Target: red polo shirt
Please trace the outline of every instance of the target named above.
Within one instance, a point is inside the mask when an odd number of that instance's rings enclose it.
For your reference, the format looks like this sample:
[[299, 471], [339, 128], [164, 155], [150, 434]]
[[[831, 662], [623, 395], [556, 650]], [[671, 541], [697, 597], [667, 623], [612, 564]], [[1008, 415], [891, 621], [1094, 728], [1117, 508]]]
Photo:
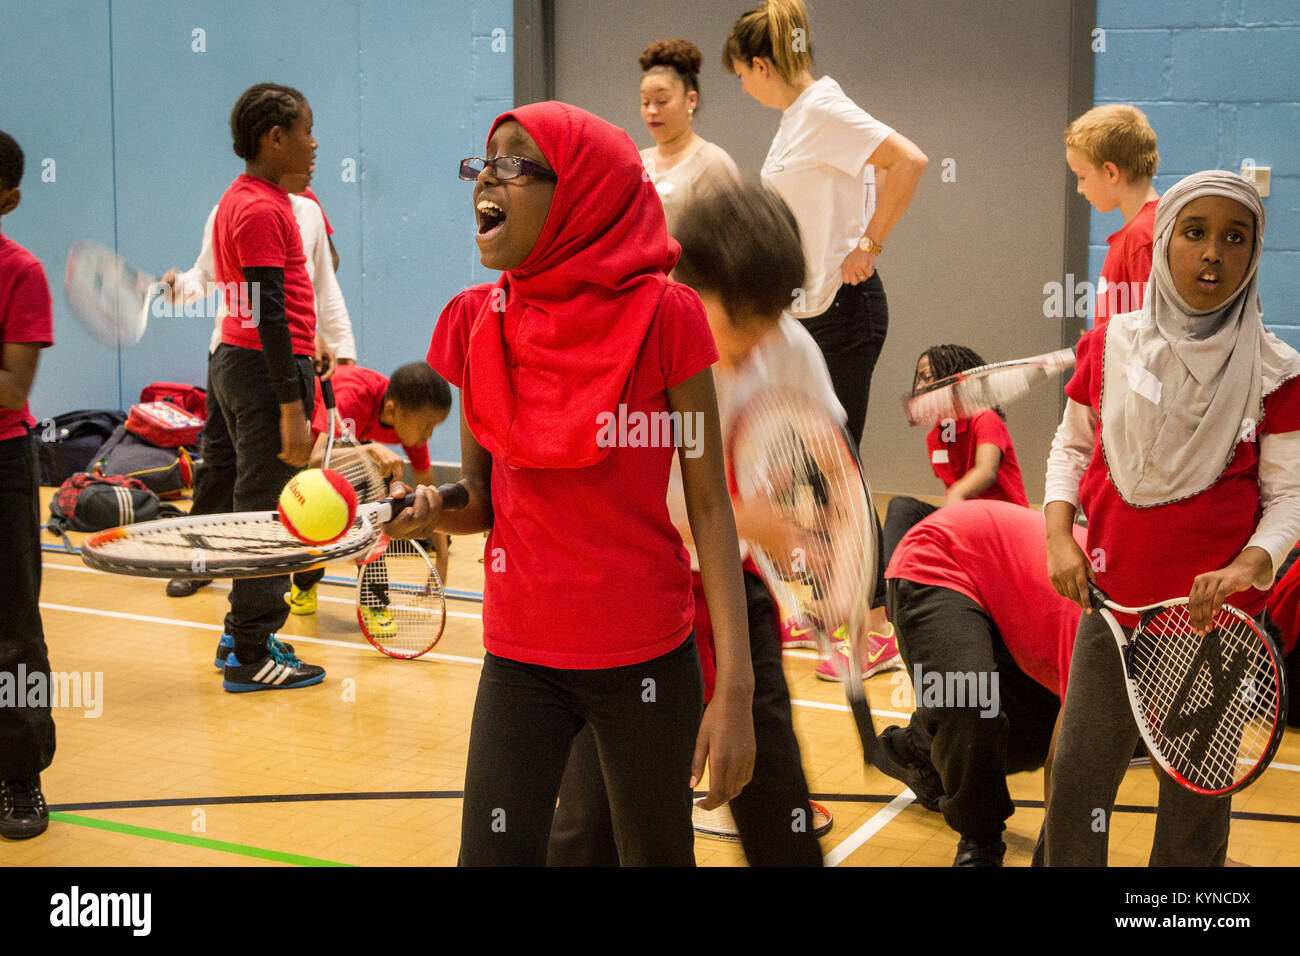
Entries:
[[1011, 437], [1005, 423], [997, 413], [991, 410], [985, 410], [967, 419], [956, 419], [948, 431], [941, 423], [936, 425], [927, 436], [927, 446], [933, 471], [947, 488], [963, 477], [975, 464], [977, 448], [981, 444], [994, 444], [1002, 451], [1002, 457], [994, 484], [972, 498], [1004, 501], [1024, 506], [1028, 504], [1022, 476]]
[[[52, 301], [45, 272], [39, 260], [22, 246], [0, 233], [0, 368], [3, 361], [2, 347], [6, 342], [36, 344], [44, 349], [54, 343], [52, 328]], [[30, 426], [36, 424], [26, 401], [20, 409], [0, 408], [0, 441], [26, 435]]]
[[[339, 365], [330, 378], [334, 392], [338, 411], [345, 421], [350, 421], [357, 440], [396, 444], [401, 443], [397, 434], [391, 427], [383, 426], [379, 421], [389, 380], [379, 372], [358, 366]], [[313, 438], [326, 430], [326, 413], [319, 379], [315, 379], [315, 404], [311, 423]], [[415, 446], [402, 445], [413, 469], [418, 472], [430, 468], [430, 457], [427, 445]]]

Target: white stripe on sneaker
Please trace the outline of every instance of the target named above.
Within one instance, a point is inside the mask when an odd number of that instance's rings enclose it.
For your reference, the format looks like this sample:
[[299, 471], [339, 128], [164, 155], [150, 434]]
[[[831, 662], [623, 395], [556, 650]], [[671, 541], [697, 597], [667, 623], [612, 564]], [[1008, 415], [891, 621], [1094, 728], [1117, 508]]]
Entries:
[[252, 678], [253, 682], [271, 683], [276, 672], [276, 668], [281, 667], [269, 655], [263, 666]]

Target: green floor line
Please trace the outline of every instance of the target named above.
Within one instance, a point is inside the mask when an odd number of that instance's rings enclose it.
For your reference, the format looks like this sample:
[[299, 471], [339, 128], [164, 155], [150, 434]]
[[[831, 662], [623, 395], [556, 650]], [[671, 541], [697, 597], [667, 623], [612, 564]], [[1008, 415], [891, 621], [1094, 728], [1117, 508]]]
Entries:
[[60, 811], [52, 811], [50, 815], [51, 820], [96, 829], [231, 853], [299, 866], [323, 866], [332, 867], [353, 865], [295, 854], [237, 844], [189, 834], [184, 834], [87, 817]]

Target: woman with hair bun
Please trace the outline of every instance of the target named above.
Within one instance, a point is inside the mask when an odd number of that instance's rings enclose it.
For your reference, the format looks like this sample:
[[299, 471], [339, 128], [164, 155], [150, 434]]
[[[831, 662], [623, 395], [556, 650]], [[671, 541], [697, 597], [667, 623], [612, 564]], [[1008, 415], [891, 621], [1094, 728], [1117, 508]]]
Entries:
[[830, 76], [813, 79], [808, 15], [802, 0], [768, 0], [738, 18], [723, 48], [724, 69], [741, 77], [743, 90], [762, 105], [782, 110], [781, 122], [762, 169], [762, 182], [782, 196], [794, 212], [800, 229], [807, 266], [807, 285], [795, 297], [791, 310], [818, 342], [826, 359], [837, 396], [849, 415], [847, 427], [856, 444], [861, 444], [872, 374], [888, 329], [888, 306], [876, 265], [887, 238], [909, 204], [928, 160], [915, 144], [853, 103]]
[[702, 55], [695, 45], [683, 39], [669, 39], [650, 44], [638, 59], [644, 72], [640, 87], [641, 117], [657, 145], [641, 151], [642, 159], [663, 203], [669, 233], [673, 234], [681, 213], [694, 196], [713, 187], [740, 180], [737, 166], [724, 149], [700, 137], [693, 129], [693, 117], [700, 104], [699, 77]]

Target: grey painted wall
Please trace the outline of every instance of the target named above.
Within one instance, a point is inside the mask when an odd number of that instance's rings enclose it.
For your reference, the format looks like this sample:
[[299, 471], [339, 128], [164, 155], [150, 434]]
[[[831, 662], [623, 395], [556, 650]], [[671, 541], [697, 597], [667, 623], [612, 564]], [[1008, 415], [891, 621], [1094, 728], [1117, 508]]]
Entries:
[[[892, 328], [875, 374], [863, 453], [876, 492], [942, 493], [926, 461], [923, 431], [907, 428], [899, 397], [910, 388], [916, 355], [933, 343], [956, 342], [972, 346], [991, 362], [1060, 348], [1062, 321], [1044, 316], [1044, 283], [1065, 281], [1065, 219], [1073, 183], [1064, 160], [1063, 129], [1070, 119], [1070, 0], [992, 0], [966, 6], [940, 0], [814, 0], [810, 7], [815, 76], [830, 74], [859, 105], [918, 144], [931, 161], [911, 206], [890, 237], [879, 267], [889, 298]], [[779, 122], [779, 112], [762, 107], [741, 92], [738, 79], [722, 71], [720, 50], [732, 22], [753, 4], [667, 0], [645, 5], [595, 0], [555, 0], [555, 86], [557, 98], [579, 105], [627, 128], [640, 146], [653, 144], [639, 117], [637, 56], [652, 40], [683, 35], [704, 53], [697, 131], [730, 152], [746, 175], [755, 177]], [[1042, 500], [1044, 462], [1060, 412], [1060, 389], [1044, 386], [1008, 413], [1031, 502]], [[946, 159], [955, 167], [955, 182], [941, 181]]]

